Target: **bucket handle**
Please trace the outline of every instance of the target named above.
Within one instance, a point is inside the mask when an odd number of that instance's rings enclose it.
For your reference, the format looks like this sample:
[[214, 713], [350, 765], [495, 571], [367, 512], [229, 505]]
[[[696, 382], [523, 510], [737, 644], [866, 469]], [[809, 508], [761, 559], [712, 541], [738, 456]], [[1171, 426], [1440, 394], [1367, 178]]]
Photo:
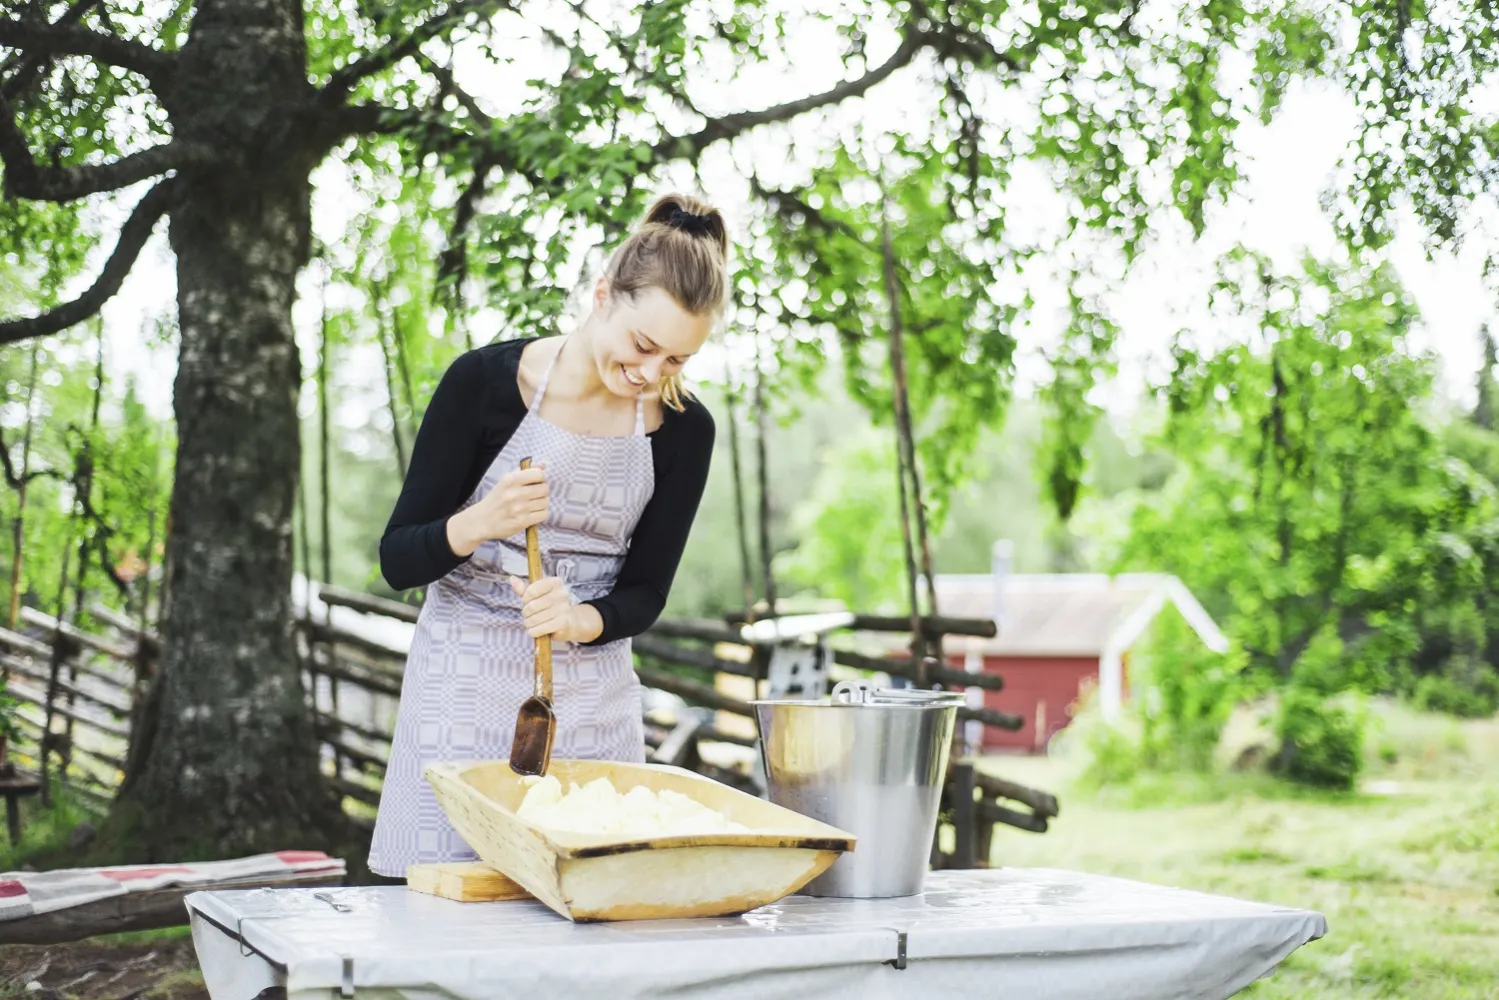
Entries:
[[832, 703], [850, 705], [900, 704], [942, 707], [946, 705], [962, 703], [965, 699], [961, 693], [949, 691], [927, 691], [878, 688], [868, 680], [847, 680], [837, 683], [831, 693]]
[[870, 682], [863, 680], [845, 680], [836, 684], [831, 693], [831, 698], [834, 703], [843, 704], [867, 704], [872, 701], [874, 688]]

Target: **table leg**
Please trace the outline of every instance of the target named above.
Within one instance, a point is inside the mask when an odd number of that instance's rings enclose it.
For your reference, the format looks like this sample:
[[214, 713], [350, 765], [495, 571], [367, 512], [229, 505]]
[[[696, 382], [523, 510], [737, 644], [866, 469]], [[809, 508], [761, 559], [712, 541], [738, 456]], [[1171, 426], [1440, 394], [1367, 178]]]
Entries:
[[19, 804], [16, 795], [6, 795], [6, 820], [10, 843], [14, 846], [19, 844], [21, 837], [21, 826]]

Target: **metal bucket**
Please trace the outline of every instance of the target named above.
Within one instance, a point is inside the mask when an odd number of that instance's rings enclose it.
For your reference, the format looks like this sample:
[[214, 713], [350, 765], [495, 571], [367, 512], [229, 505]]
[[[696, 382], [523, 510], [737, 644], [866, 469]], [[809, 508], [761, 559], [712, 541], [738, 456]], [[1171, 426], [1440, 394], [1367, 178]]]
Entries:
[[817, 700], [762, 700], [754, 702], [769, 795], [773, 803], [855, 834], [858, 845], [802, 890], [808, 895], [867, 898], [915, 895], [923, 890], [957, 711], [964, 699], [960, 693], [871, 688], [867, 682], [839, 683], [830, 698]]

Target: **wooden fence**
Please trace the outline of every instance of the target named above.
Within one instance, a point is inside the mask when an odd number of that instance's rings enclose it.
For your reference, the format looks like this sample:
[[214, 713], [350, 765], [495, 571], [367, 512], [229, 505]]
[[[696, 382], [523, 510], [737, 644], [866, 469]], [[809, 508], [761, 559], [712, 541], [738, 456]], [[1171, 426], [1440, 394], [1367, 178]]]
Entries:
[[[96, 604], [88, 607], [92, 631], [84, 631], [27, 608], [16, 632], [0, 629], [0, 662], [12, 695], [19, 700], [21, 737], [11, 753], [25, 768], [56, 778], [97, 806], [106, 806], [123, 776], [133, 709], [154, 668], [160, 641], [117, 613]], [[390, 748], [405, 659], [400, 643], [370, 637], [412, 626], [419, 612], [413, 606], [324, 585], [317, 590], [323, 607], [299, 621], [299, 652], [325, 772], [353, 819], [371, 827]], [[763, 792], [754, 761], [753, 711], [747, 700], [725, 690], [725, 676], [758, 691], [772, 647], [747, 641], [727, 622], [666, 620], [636, 639], [637, 671], [647, 692], [665, 692], [698, 711], [667, 713], [647, 709], [645, 731], [649, 759], [689, 768], [751, 792]], [[996, 824], [1042, 833], [1059, 810], [1053, 796], [980, 773], [968, 759], [954, 759], [942, 802], [949, 846], [933, 854], [937, 867], [971, 867], [985, 863]], [[1000, 689], [1002, 678], [965, 672], [935, 661], [878, 657], [838, 648], [833, 660], [846, 670], [884, 673], [916, 685]], [[991, 622], [927, 619], [922, 627], [934, 634], [993, 634]], [[989, 709], [964, 706], [958, 716], [989, 726], [1018, 728], [1019, 718]], [[861, 616], [853, 627], [870, 631], [909, 632], [909, 621]]]

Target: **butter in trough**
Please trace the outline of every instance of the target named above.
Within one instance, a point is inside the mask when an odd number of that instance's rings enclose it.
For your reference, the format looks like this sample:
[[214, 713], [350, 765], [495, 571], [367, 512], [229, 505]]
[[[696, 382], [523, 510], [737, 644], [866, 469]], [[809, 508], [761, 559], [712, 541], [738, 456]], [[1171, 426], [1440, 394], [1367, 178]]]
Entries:
[[532, 780], [513, 772], [507, 760], [430, 764], [424, 774], [455, 829], [482, 859], [557, 913], [574, 921], [651, 919], [732, 915], [766, 905], [799, 890], [856, 845], [851, 834], [689, 771], [671, 766], [597, 761], [552, 760], [548, 773], [567, 786], [605, 778], [622, 793], [642, 785], [654, 792], [672, 790], [717, 811], [744, 830], [635, 838], [549, 829], [522, 820], [517, 814]]

